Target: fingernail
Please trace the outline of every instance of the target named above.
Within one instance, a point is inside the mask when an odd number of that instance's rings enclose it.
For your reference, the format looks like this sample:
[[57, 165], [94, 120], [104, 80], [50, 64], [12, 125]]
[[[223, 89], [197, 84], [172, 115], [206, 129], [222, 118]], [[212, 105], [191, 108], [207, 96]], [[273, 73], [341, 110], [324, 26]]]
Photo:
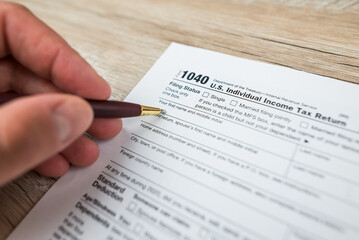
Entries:
[[92, 110], [89, 105], [85, 101], [75, 97], [71, 97], [71, 99], [66, 100], [61, 104], [56, 107], [54, 111], [54, 121], [57, 134], [59, 141], [63, 143], [73, 140], [79, 136], [88, 129], [93, 119], [93, 114]]

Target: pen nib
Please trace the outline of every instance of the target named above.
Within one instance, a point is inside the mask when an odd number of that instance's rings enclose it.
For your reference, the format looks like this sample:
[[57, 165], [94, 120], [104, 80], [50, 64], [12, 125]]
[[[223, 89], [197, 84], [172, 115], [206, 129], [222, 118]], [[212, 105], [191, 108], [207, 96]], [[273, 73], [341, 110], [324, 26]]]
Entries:
[[159, 114], [163, 113], [163, 110], [159, 108], [150, 107], [146, 106], [142, 106], [141, 104], [141, 116], [155, 115], [159, 115]]

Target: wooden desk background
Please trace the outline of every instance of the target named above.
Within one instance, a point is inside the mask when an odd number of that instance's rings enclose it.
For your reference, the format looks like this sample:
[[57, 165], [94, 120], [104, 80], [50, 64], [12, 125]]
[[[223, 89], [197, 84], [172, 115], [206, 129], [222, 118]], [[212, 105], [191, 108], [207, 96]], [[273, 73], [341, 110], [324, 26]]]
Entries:
[[[16, 2], [24, 4], [45, 22], [58, 32], [93, 65], [96, 70], [112, 85], [114, 98], [121, 100], [125, 97], [165, 50], [172, 41], [208, 49], [236, 56], [285, 66], [350, 82], [359, 83], [359, 0], [249, 0], [245, 1], [233, 0], [180, 0], [176, 1], [162, 0], [79, 0], [75, 1], [65, 0], [48, 1], [42, 0], [24, 0]], [[4, 239], [19, 223], [22, 219], [56, 180], [39, 176], [35, 173], [31, 172], [0, 189], [0, 239]]]

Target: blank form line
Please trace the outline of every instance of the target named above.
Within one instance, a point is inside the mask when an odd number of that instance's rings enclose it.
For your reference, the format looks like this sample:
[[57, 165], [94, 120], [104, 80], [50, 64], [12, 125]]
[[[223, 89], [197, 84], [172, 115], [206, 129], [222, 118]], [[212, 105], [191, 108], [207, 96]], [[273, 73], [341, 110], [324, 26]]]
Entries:
[[292, 162], [296, 164], [297, 165], [301, 165], [307, 167], [305, 168], [310, 168], [318, 172], [323, 173], [330, 176], [341, 180], [348, 183], [357, 186], [355, 187], [359, 187], [359, 183], [352, 181], [338, 175], [325, 171], [322, 170], [312, 166], [306, 164], [301, 162], [294, 161]]
[[284, 176], [286, 178], [288, 177], [288, 173], [289, 173], [291, 167], [294, 160], [294, 158], [298, 148], [298, 146], [297, 144], [294, 150], [291, 158], [290, 159], [290, 163], [289, 163], [285, 173]]

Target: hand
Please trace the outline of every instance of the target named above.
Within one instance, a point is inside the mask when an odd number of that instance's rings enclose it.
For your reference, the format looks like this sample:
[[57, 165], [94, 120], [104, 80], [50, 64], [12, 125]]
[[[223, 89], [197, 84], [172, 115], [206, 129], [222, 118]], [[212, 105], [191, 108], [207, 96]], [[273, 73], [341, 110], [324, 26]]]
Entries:
[[[47, 176], [61, 176], [68, 170], [70, 164], [81, 166], [89, 165], [97, 159], [99, 151], [95, 142], [81, 135], [86, 131], [99, 138], [109, 138], [119, 133], [122, 127], [122, 123], [120, 119], [107, 120], [103, 119], [93, 119], [93, 111], [87, 103], [76, 95], [92, 99], [107, 99], [110, 95], [110, 87], [62, 38], [38, 19], [29, 10], [18, 4], [0, 2], [0, 93], [12, 90], [22, 94], [28, 94], [43, 93], [21, 98], [0, 106], [0, 186], [8, 181], [33, 168], [38, 172]], [[64, 94], [70, 93], [75, 95]]]

